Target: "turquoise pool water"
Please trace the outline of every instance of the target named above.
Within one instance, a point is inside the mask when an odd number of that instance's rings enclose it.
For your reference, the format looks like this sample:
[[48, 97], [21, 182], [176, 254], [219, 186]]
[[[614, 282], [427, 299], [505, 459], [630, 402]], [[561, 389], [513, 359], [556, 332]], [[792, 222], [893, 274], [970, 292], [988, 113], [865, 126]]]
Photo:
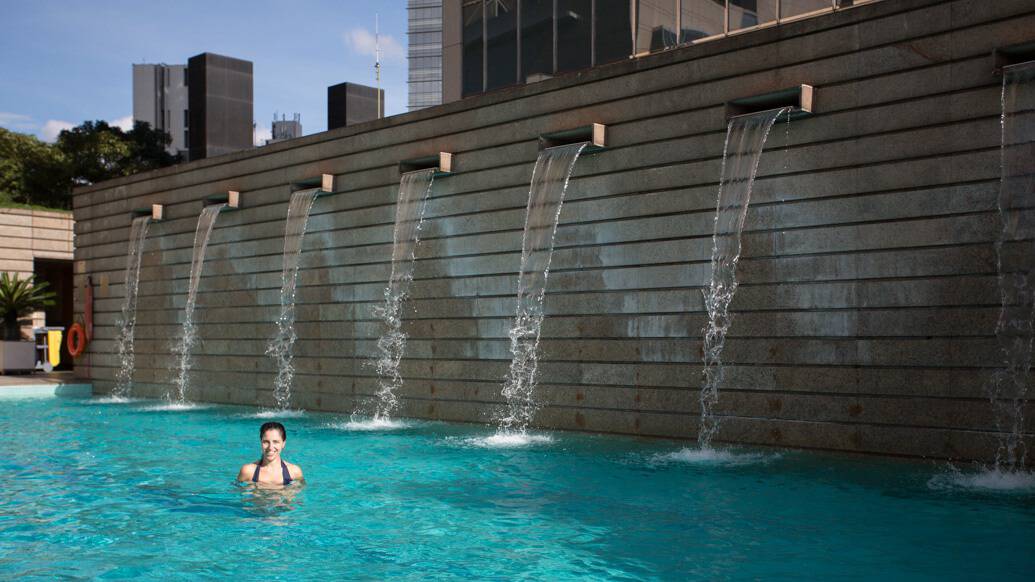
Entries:
[[5, 454], [0, 457], [0, 578], [120, 578], [439, 579], [560, 580], [575, 579], [802, 578], [1030, 579], [1035, 569], [1035, 492], [968, 492], [937, 476], [943, 466], [924, 463], [881, 461], [791, 452], [758, 451], [725, 464], [684, 462], [665, 456], [680, 449], [675, 442], [554, 433], [552, 441], [523, 448], [486, 448], [476, 439], [491, 434], [487, 427], [422, 422], [391, 432], [343, 430], [337, 416], [314, 414], [284, 420], [290, 433], [284, 457], [303, 466], [309, 483], [291, 497], [237, 486], [232, 481], [240, 464], [258, 457], [257, 420], [249, 408], [217, 407], [183, 411], [146, 410], [156, 403], [107, 404], [64, 398], [0, 402]]

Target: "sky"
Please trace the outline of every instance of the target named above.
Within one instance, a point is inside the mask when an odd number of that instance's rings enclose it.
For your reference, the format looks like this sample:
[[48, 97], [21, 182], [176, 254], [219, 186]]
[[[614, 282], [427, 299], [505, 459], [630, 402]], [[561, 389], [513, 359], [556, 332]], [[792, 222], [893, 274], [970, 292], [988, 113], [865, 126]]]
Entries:
[[129, 129], [132, 117], [132, 65], [136, 63], [186, 64], [189, 57], [207, 51], [252, 61], [254, 78], [254, 115], [259, 139], [268, 138], [273, 115], [300, 113], [304, 135], [326, 131], [326, 87], [346, 81], [374, 86], [374, 13], [378, 13], [386, 114], [392, 115], [406, 112], [406, 0], [298, 0], [291, 2], [264, 0], [239, 1], [67, 0], [0, 0], [0, 104], [0, 127], [53, 141], [61, 130], [89, 120], [105, 120]]

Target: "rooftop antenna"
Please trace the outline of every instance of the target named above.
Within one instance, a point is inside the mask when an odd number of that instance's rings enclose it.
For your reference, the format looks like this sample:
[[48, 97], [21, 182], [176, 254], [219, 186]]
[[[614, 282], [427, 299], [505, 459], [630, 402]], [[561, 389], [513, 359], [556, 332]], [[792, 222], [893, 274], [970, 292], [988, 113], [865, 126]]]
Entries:
[[381, 54], [379, 43], [379, 14], [375, 12], [375, 73], [377, 96], [377, 117], [378, 119], [382, 118], [381, 87], [380, 88], [381, 75], [380, 77], [381, 66], [380, 62]]

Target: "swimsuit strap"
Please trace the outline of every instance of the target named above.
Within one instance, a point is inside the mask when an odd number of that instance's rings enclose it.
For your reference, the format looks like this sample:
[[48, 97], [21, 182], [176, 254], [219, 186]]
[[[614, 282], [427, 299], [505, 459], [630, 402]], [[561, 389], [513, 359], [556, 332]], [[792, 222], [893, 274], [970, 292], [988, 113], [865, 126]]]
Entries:
[[[290, 472], [285, 462], [282, 459], [281, 461], [283, 484], [286, 485], [290, 484], [293, 480], [291, 477]], [[261, 460], [258, 464], [257, 462], [255, 471], [253, 475], [252, 481], [257, 483], [259, 479], [259, 475], [261, 467]]]

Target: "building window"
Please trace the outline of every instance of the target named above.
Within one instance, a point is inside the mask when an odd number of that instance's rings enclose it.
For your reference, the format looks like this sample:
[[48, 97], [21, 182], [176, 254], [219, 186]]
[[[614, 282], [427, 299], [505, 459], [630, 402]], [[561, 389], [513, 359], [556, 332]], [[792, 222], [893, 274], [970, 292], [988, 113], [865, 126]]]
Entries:
[[656, 51], [676, 45], [676, 10], [678, 0], [637, 0], [636, 20], [637, 24], [637, 32], [636, 49], [637, 53]]
[[184, 123], [184, 128], [188, 128], [189, 126], [189, 111], [188, 109], [184, 109], [183, 117]]
[[729, 30], [733, 31], [771, 22], [776, 20], [777, 0], [729, 0]]
[[463, 21], [462, 32], [463, 53], [462, 74], [462, 93], [466, 95], [480, 92], [484, 90], [483, 77], [483, 55], [484, 51], [483, 20], [483, 0], [466, 0], [462, 6], [462, 17]]
[[832, 8], [831, 0], [780, 0], [780, 18], [783, 19], [795, 16]]
[[518, 81], [517, 74], [517, 13], [514, 0], [488, 0], [484, 4], [485, 8], [484, 17], [486, 21], [486, 48], [487, 62], [492, 64], [487, 69], [486, 89], [493, 89], [514, 84]]
[[[657, 51], [778, 21], [831, 10], [863, 1], [837, 0], [463, 0], [461, 6], [462, 28], [462, 72], [461, 93], [465, 96], [519, 82], [531, 82], [554, 73], [575, 70], [625, 59], [634, 54]], [[436, 34], [430, 28], [411, 34], [410, 60], [431, 56], [419, 51], [426, 34]], [[411, 3], [410, 22], [441, 22], [441, 14], [425, 14]], [[440, 79], [411, 68], [410, 83]], [[436, 71], [442, 71], [440, 59]]]
[[595, 64], [602, 64], [627, 59], [633, 52], [633, 34], [631, 16], [630, 0], [597, 0], [595, 8], [596, 25], [595, 30]]
[[592, 66], [592, 0], [557, 0], [556, 26], [557, 32], [557, 70], [561, 72], [586, 68]]
[[521, 24], [521, 79], [525, 82], [536, 79], [536, 75], [549, 75], [553, 73], [553, 54], [554, 50], [553, 35], [553, 0], [521, 0], [520, 6]]
[[680, 43], [689, 43], [705, 37], [724, 34], [725, 25], [725, 0], [681, 0]]

